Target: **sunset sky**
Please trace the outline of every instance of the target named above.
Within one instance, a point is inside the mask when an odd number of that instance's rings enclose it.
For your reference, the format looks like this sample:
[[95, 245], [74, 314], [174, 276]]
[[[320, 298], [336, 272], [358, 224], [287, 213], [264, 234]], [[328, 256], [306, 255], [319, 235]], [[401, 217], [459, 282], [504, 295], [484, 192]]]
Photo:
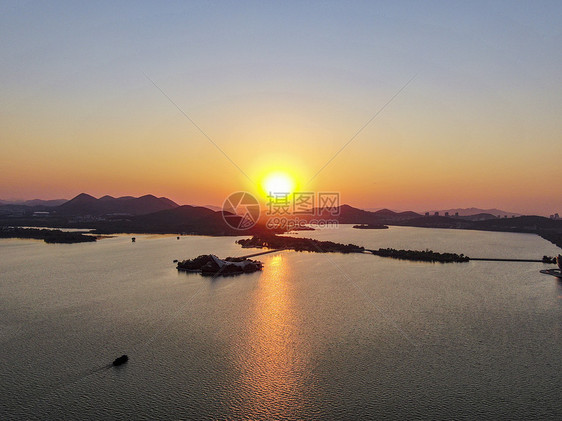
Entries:
[[[424, 210], [455, 207], [495, 207], [515, 212], [545, 214], [562, 213], [562, 2], [494, 2], [165, 2], [48, 2], [0, 1], [0, 199], [70, 198], [83, 191], [98, 197], [151, 194], [169, 197], [181, 204], [221, 204], [229, 193], [241, 190], [255, 192], [264, 176], [277, 170], [291, 174], [301, 190], [340, 191], [342, 202], [358, 207]], [[410, 83], [311, 182], [307, 183], [410, 79]], [[223, 155], [173, 103], [177, 105], [230, 159]]]

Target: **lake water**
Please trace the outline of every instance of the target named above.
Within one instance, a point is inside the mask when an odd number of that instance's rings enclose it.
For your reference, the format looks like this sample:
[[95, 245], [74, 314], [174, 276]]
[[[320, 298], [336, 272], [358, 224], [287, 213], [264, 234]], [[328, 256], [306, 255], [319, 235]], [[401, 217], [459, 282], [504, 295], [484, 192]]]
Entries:
[[[366, 255], [323, 254], [280, 252], [258, 257], [265, 265], [262, 273], [214, 279], [178, 272], [171, 261], [213, 252], [221, 257], [249, 254], [234, 243], [235, 238], [185, 237], [136, 235], [136, 244], [126, 235], [91, 243], [56, 245], [30, 240], [0, 240], [0, 419], [329, 419], [554, 419], [562, 417], [562, 283], [538, 271], [549, 266], [537, 263], [472, 262], [457, 264], [412, 263]], [[560, 252], [555, 246], [536, 235], [392, 227], [388, 230], [356, 230], [344, 225], [336, 230], [301, 232], [295, 235], [375, 247], [388, 247], [460, 252], [473, 257], [507, 257], [536, 258]], [[131, 358], [126, 365], [114, 368], [107, 365], [124, 352]]]

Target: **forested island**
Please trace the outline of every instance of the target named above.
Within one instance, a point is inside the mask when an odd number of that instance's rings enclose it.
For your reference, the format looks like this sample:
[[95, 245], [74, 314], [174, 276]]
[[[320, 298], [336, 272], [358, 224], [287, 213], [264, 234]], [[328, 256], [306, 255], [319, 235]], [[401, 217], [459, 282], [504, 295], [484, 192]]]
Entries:
[[377, 250], [369, 250], [372, 254], [383, 257], [388, 257], [396, 259], [415, 261], [417, 261], [447, 263], [454, 262], [460, 263], [461, 262], [467, 262], [471, 259], [463, 254], [449, 253], [441, 253], [430, 250], [419, 251], [413, 250], [398, 250], [391, 248], [381, 248]]
[[463, 254], [447, 253], [441, 253], [430, 250], [419, 251], [415, 250], [398, 250], [390, 248], [383, 248], [376, 250], [370, 250], [363, 247], [352, 244], [342, 244], [329, 241], [323, 241], [307, 238], [298, 238], [274, 235], [256, 235], [251, 238], [238, 240], [237, 243], [246, 248], [261, 248], [315, 252], [322, 253], [334, 252], [345, 253], [363, 253], [367, 252], [382, 257], [386, 257], [405, 260], [416, 261], [448, 263], [459, 262], [466, 262], [471, 259]]
[[270, 234], [263, 234], [261, 235], [254, 235], [252, 238], [239, 240], [235, 242], [239, 244], [244, 248], [256, 248], [285, 249], [299, 251], [319, 252], [324, 253], [328, 252], [351, 253], [360, 253], [366, 250], [362, 247], [351, 244], [342, 244], [329, 241], [321, 241], [308, 238], [300, 238], [281, 236]]
[[78, 232], [67, 232], [59, 230], [47, 229], [24, 228], [18, 227], [0, 227], [0, 238], [38, 239], [39, 240], [43, 240], [47, 243], [65, 243], [69, 244], [71, 243], [94, 242], [97, 240], [96, 236], [88, 235]]
[[238, 258], [228, 257], [225, 259], [220, 259], [216, 256], [211, 254], [209, 255], [201, 255], [193, 259], [184, 260], [177, 263], [177, 269], [181, 271], [194, 272], [212, 276], [223, 275], [221, 276], [235, 275], [245, 273], [250, 273], [262, 270], [263, 266], [262, 262], [245, 258]]

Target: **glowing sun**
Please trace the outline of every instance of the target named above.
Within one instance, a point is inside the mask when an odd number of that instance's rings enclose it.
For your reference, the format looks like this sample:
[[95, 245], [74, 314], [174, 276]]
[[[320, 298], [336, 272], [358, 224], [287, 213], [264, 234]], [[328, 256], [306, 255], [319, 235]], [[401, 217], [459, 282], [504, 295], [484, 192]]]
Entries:
[[289, 194], [293, 193], [295, 187], [295, 183], [292, 177], [285, 173], [279, 172], [275, 172], [277, 173], [272, 173], [265, 177], [262, 184], [264, 190], [266, 194], [282, 194], [284, 193]]

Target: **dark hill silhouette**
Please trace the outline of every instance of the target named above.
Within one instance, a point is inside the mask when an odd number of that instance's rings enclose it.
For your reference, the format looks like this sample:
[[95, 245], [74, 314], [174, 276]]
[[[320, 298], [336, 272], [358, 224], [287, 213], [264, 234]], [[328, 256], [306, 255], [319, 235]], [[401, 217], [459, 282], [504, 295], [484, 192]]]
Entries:
[[92, 205], [96, 203], [98, 199], [90, 195], [85, 193], [81, 193], [72, 199], [59, 206], [58, 205], [58, 209], [70, 209], [74, 207], [78, 207], [83, 206]]
[[232, 234], [233, 230], [224, 222], [221, 212], [217, 212], [204, 207], [184, 205], [174, 209], [165, 210], [154, 213], [133, 218], [133, 223], [150, 226], [165, 233], [169, 231], [215, 235], [225, 235]]
[[316, 207], [314, 216], [309, 216], [295, 215], [302, 219], [306, 219], [311, 220], [315, 219], [336, 220], [342, 224], [379, 224], [405, 220], [421, 216], [414, 212], [402, 212], [398, 213], [387, 209], [383, 209], [375, 212], [368, 211], [353, 207], [344, 203], [343, 205], [339, 206], [338, 212], [332, 212], [325, 210], [321, 211]]
[[549, 218], [538, 216], [523, 216], [511, 218], [497, 218], [477, 221], [473, 221], [463, 218], [458, 218], [439, 216], [428, 216], [397, 222], [397, 225], [433, 228], [469, 229], [474, 230], [510, 232], [529, 233], [537, 234], [551, 242], [562, 248], [562, 220], [553, 220]]
[[142, 215], [175, 208], [179, 206], [174, 202], [164, 197], [158, 198], [152, 195], [147, 195], [137, 198], [129, 196], [116, 198], [107, 195], [98, 199], [85, 193], [81, 193], [74, 198], [53, 209], [60, 215], [69, 216], [82, 216], [86, 215], [99, 216], [111, 214], [117, 214]]
[[[89, 225], [94, 227], [98, 233], [179, 233], [207, 235], [246, 235], [259, 232], [265, 228], [259, 224], [248, 230], [236, 230], [226, 224], [223, 218], [222, 212], [214, 211], [204, 207], [185, 205], [170, 209], [164, 210], [144, 215], [135, 216], [125, 219], [100, 221]], [[234, 224], [236, 223], [235, 217], [228, 220]]]
[[562, 220], [553, 220], [539, 216], [525, 216], [510, 218], [496, 218], [484, 220], [473, 221], [468, 219], [440, 216], [428, 216], [402, 221], [400, 225], [421, 227], [438, 228], [458, 228], [487, 230], [511, 232], [537, 232], [537, 230], [549, 230], [562, 231]]
[[396, 215], [398, 215], [398, 219], [403, 220], [405, 220], [420, 217], [421, 215], [415, 212], [411, 211], [403, 211], [405, 212], [400, 212]]
[[[337, 221], [344, 224], [377, 223], [380, 221], [380, 217], [371, 212], [363, 210], [344, 204], [333, 210], [334, 211], [318, 208], [314, 208], [312, 214], [293, 214], [282, 215], [288, 219], [297, 218], [300, 220], [309, 221], [319, 220], [320, 219]], [[261, 216], [266, 219], [270, 216], [266, 214]]]
[[478, 213], [478, 214], [463, 216], [459, 216], [459, 219], [460, 218], [471, 221], [483, 221], [493, 219], [498, 219], [496, 215], [488, 213]]
[[475, 222], [476, 226], [486, 229], [509, 230], [515, 229], [522, 230], [519, 232], [533, 232], [539, 229], [554, 230], [562, 232], [562, 220], [552, 220], [552, 219], [540, 216], [519, 216], [521, 217], [509, 218], [498, 218], [491, 220], [481, 221]]
[[[204, 207], [200, 207], [187, 205], [183, 205], [172, 209], [163, 210], [149, 214], [137, 216], [132, 220], [147, 224], [174, 225], [188, 221], [196, 221], [214, 216], [217, 212]], [[220, 218], [220, 213], [217, 214]]]
[[340, 208], [341, 212], [345, 217], [346, 222], [340, 220], [341, 223], [365, 223], [358, 220], [353, 220], [356, 218], [364, 218], [368, 220], [366, 223], [374, 223], [400, 221], [422, 216], [412, 211], [397, 212], [387, 209], [382, 209], [374, 212], [366, 211], [346, 205], [342, 205]]
[[398, 213], [391, 210], [385, 208], [374, 212], [375, 215], [386, 218], [390, 217], [391, 218], [397, 215]]
[[337, 219], [341, 223], [359, 224], [360, 223], [376, 223], [380, 220], [375, 213], [363, 210], [344, 204], [339, 207], [339, 215], [334, 217], [329, 215], [324, 215], [323, 218], [330, 219]]

